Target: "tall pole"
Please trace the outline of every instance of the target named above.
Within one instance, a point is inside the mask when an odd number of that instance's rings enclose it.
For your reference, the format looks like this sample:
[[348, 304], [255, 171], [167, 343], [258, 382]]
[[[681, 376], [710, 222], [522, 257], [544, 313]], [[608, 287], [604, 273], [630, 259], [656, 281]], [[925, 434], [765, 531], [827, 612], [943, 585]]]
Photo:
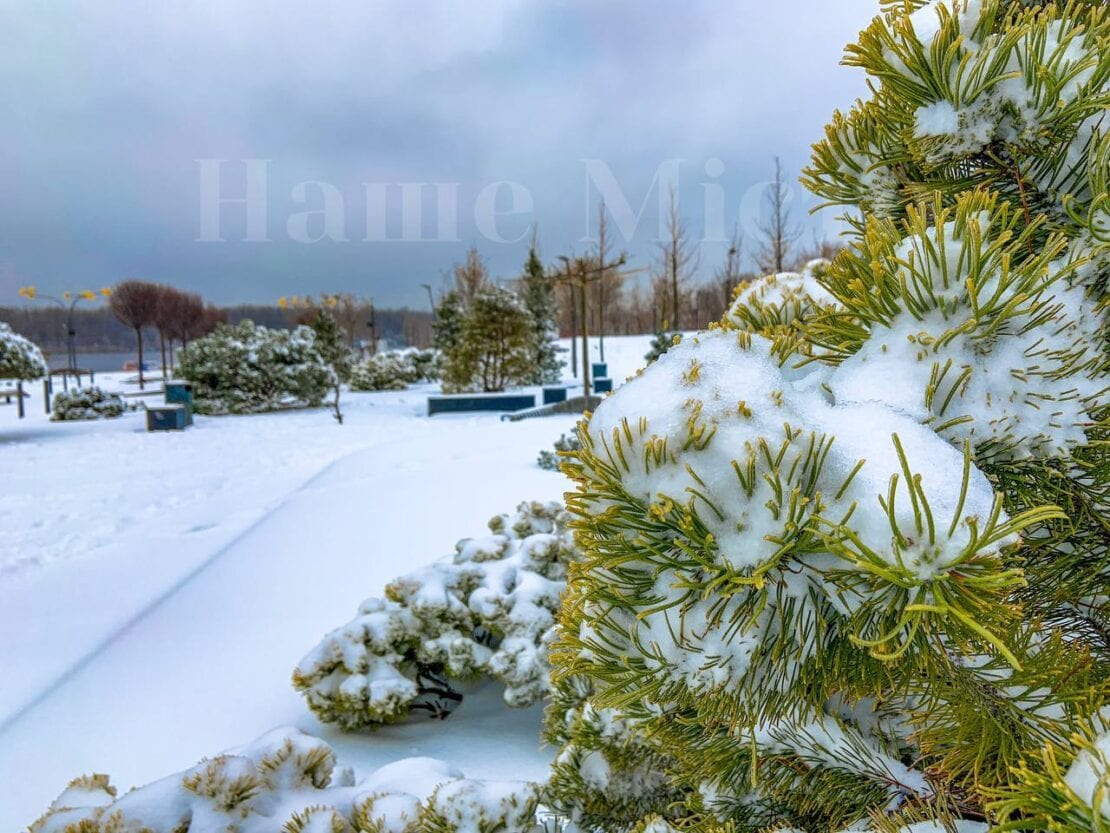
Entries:
[[586, 278], [585, 265], [582, 264], [582, 276], [580, 286], [582, 329], [582, 349], [581, 353], [583, 389], [583, 394], [588, 403], [591, 392], [590, 363], [588, 348], [588, 325], [587, 302], [588, 283]]
[[605, 319], [605, 262], [607, 256], [605, 210], [605, 204], [603, 200], [599, 207], [599, 219], [598, 224], [599, 234], [598, 257], [600, 271], [598, 277], [599, 326], [598, 330], [599, 338], [600, 361], [605, 362], [605, 345], [604, 341]]
[[372, 299], [369, 304], [369, 315], [368, 326], [370, 331], [371, 341], [371, 346], [370, 351], [371, 355], [376, 355], [378, 342], [377, 335], [375, 308]]

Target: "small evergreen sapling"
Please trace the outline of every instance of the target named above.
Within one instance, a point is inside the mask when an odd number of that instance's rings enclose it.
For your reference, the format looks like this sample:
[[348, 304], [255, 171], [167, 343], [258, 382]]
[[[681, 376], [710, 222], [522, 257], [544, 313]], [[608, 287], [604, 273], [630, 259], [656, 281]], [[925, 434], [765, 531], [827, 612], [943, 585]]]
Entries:
[[342, 425], [343, 417], [340, 407], [341, 386], [350, 380], [352, 360], [351, 350], [348, 344], [348, 335], [339, 324], [335, 316], [326, 307], [318, 307], [308, 323], [315, 336], [315, 345], [325, 363], [331, 369], [332, 375], [331, 386], [333, 393], [333, 401], [332, 406], [333, 414], [338, 423]]
[[559, 470], [565, 456], [572, 452], [580, 450], [580, 444], [576, 435], [572, 433], [568, 435], [562, 435], [554, 442], [554, 451], [546, 449], [541, 450], [537, 459], [537, 465], [541, 468], [552, 471]]
[[531, 384], [552, 384], [561, 381], [564, 363], [559, 354], [564, 351], [557, 344], [558, 333], [557, 320], [558, 309], [555, 281], [546, 271], [540, 259], [536, 245], [533, 241], [520, 283], [522, 299], [531, 319], [530, 336], [532, 356], [532, 373], [526, 381]]

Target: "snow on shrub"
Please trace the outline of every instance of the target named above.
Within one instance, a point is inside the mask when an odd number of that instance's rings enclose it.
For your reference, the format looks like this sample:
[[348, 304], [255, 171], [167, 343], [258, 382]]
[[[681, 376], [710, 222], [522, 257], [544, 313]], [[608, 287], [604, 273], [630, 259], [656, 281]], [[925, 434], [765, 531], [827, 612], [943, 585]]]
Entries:
[[319, 719], [350, 729], [373, 727], [400, 719], [414, 708], [443, 716], [460, 697], [447, 680], [487, 675], [505, 684], [504, 700], [511, 706], [527, 706], [546, 696], [550, 682], [546, 647], [565, 582], [567, 565], [574, 555], [572, 538], [566, 527], [566, 512], [559, 503], [522, 503], [514, 515], [500, 515], [489, 521], [490, 535], [460, 540], [453, 559], [440, 561], [395, 580], [386, 587], [384, 598], [370, 598], [360, 606], [357, 618], [329, 634], [301, 660], [292, 678]]
[[290, 405], [318, 406], [322, 403], [333, 383], [333, 372], [315, 346], [315, 334], [308, 326], [299, 326], [292, 330], [270, 329], [245, 320], [233, 325], [222, 325], [209, 335], [191, 342], [180, 352], [180, 374], [194, 384], [195, 407], [198, 412], [211, 414], [263, 412]]
[[438, 379], [438, 356], [434, 350], [404, 350], [376, 353], [353, 365], [350, 375], [350, 388], [355, 391], [405, 390], [410, 384], [432, 381]]
[[49, 371], [47, 363], [40, 349], [28, 339], [14, 332], [7, 323], [0, 322], [0, 379], [8, 379], [24, 381], [32, 381], [46, 376]]
[[801, 273], [788, 272], [771, 275], [737, 286], [735, 300], [726, 314], [723, 323], [727, 327], [766, 333], [775, 328], [789, 329], [794, 322], [810, 317], [819, 307], [836, 305], [835, 298], [819, 284], [818, 280], [827, 270], [830, 261], [820, 259], [809, 262]]
[[383, 766], [357, 783], [351, 769], [337, 767], [334, 751], [324, 742], [293, 728], [276, 729], [250, 744], [206, 760], [188, 770], [119, 795], [105, 775], [77, 777], [30, 828], [29, 833], [210, 833], [431, 833], [524, 833], [533, 829], [537, 786], [526, 782], [472, 781], [439, 760], [425, 758], [405, 759]]
[[399, 352], [376, 353], [352, 366], [349, 381], [352, 391], [371, 391], [404, 390], [410, 383], [412, 369]]
[[52, 405], [51, 421], [80, 421], [119, 417], [128, 409], [121, 397], [117, 394], [107, 392], [96, 386], [55, 393]]
[[687, 815], [682, 806], [687, 794], [667, 776], [667, 771], [675, 762], [643, 736], [644, 723], [614, 708], [600, 706], [593, 702], [594, 687], [587, 677], [569, 676], [555, 679], [545, 717], [544, 741], [558, 750], [543, 795], [544, 803], [572, 821], [578, 829], [617, 833], [631, 829], [637, 820], [653, 814], [674, 818]]

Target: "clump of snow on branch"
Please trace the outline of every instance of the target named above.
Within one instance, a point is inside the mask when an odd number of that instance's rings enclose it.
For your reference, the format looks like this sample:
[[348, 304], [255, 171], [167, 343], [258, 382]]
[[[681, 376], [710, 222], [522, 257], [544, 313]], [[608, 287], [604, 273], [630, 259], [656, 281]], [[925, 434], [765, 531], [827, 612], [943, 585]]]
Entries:
[[145, 833], [212, 833], [234, 830], [238, 833], [438, 833], [523, 833], [533, 828], [537, 789], [533, 783], [509, 781], [473, 781], [440, 760], [425, 758], [404, 759], [384, 766], [358, 781], [351, 769], [338, 767], [333, 750], [324, 742], [290, 727], [272, 731], [252, 743], [205, 760], [191, 768], [120, 795], [104, 774], [76, 778], [33, 825], [28, 833], [114, 833], [133, 830]]
[[818, 259], [808, 262], [801, 273], [788, 272], [770, 275], [739, 286], [736, 297], [724, 318], [724, 326], [762, 332], [777, 327], [789, 327], [793, 322], [804, 319], [819, 307], [835, 305], [836, 299], [818, 282], [829, 266], [828, 260]]

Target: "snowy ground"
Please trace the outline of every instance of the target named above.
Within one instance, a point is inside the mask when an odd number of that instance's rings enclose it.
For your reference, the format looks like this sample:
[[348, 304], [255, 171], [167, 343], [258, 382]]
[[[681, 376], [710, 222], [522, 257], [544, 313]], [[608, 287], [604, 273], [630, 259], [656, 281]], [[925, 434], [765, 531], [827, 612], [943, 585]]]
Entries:
[[[365, 736], [344, 736], [318, 724], [289, 685], [291, 667], [322, 634], [351, 617], [359, 601], [399, 574], [450, 552], [457, 538], [484, 532], [485, 519], [526, 499], [556, 499], [567, 486], [562, 476], [536, 468], [535, 456], [575, 423], [571, 416], [507, 423], [494, 415], [425, 417], [429, 388], [405, 392], [348, 395], [345, 426], [337, 426], [325, 410], [197, 420], [195, 427], [181, 434], [146, 434], [141, 413], [96, 423], [48, 423], [38, 400], [28, 403], [28, 419], [16, 421], [14, 407], [0, 408], [0, 669], [0, 783], [8, 785], [0, 805], [0, 830], [19, 830], [40, 813], [71, 776], [106, 771], [124, 788], [155, 779], [286, 723], [323, 736], [337, 748], [342, 762], [363, 770], [416, 754], [443, 758], [475, 777], [543, 778], [548, 755], [538, 747], [539, 709], [508, 711], [495, 688], [474, 693], [447, 723], [416, 722]], [[649, 338], [607, 339], [610, 375], [619, 381], [640, 367]], [[122, 386], [122, 374], [97, 379], [107, 387]]]

